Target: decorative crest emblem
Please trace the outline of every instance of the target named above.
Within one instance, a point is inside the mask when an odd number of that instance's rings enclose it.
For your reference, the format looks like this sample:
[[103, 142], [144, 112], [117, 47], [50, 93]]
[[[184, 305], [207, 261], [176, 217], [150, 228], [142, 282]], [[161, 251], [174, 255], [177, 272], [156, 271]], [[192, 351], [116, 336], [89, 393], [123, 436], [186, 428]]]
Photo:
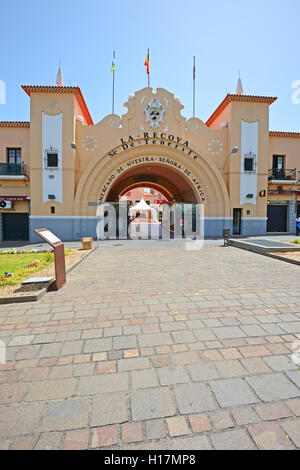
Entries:
[[163, 121], [163, 116], [166, 111], [165, 110], [161, 104], [158, 99], [154, 98], [150, 102], [146, 107], [144, 111], [145, 111], [146, 117], [146, 122], [149, 122], [153, 130], [157, 129], [161, 121], [162, 123]]

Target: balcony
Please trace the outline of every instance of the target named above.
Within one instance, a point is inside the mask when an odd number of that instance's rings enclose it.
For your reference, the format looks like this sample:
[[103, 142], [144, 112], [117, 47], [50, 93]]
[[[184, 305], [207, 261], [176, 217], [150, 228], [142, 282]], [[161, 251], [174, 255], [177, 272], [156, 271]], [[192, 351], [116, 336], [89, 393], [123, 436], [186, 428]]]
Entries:
[[296, 169], [279, 169], [273, 168], [268, 171], [268, 178], [270, 182], [271, 180], [278, 181], [288, 181], [286, 182], [292, 181], [296, 181], [297, 179], [297, 173]]
[[23, 163], [22, 164], [4, 163], [0, 163], [0, 177], [24, 177], [29, 175], [29, 170], [27, 165]]

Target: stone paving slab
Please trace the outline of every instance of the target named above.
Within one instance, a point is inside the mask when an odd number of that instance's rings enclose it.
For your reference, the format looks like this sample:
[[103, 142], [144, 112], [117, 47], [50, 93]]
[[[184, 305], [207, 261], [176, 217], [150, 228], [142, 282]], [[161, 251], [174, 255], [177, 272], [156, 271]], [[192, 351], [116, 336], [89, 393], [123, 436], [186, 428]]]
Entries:
[[212, 389], [221, 407], [230, 407], [249, 404], [255, 403], [259, 401], [255, 394], [247, 384], [244, 379], [238, 378], [231, 379], [227, 379], [215, 381], [210, 383]]
[[128, 391], [128, 373], [119, 373], [117, 374], [109, 374], [103, 375], [103, 374], [90, 377], [89, 376], [80, 378], [77, 394], [81, 396], [95, 395], [101, 393], [105, 393], [119, 391]]
[[145, 419], [158, 418], [170, 416], [174, 415], [176, 412], [174, 400], [171, 391], [166, 388], [157, 389], [144, 390], [140, 390], [133, 393], [131, 397], [131, 403], [132, 417], [134, 421], [137, 421]]
[[258, 376], [246, 377], [246, 380], [250, 385], [260, 399], [265, 402], [276, 400], [300, 397], [300, 389], [285, 375], [281, 373], [275, 373]]
[[69, 399], [69, 400], [50, 402], [45, 408], [40, 428], [42, 432], [45, 431], [56, 431], [72, 429], [83, 428], [88, 425], [89, 415], [89, 401], [86, 399], [81, 400], [77, 399]]
[[110, 394], [106, 394], [102, 396], [98, 396], [94, 397], [92, 405], [91, 419], [90, 424], [91, 427], [126, 422], [128, 419], [128, 409], [127, 402], [125, 394], [117, 393], [112, 393]]
[[213, 410], [217, 408], [217, 404], [207, 384], [188, 384], [186, 385], [178, 385], [174, 387], [175, 396], [179, 411], [182, 414], [187, 414]]
[[300, 338], [300, 316], [299, 267], [239, 250], [211, 245], [198, 252], [185, 251], [184, 246], [158, 243], [140, 246], [136, 243], [121, 246], [104, 245], [74, 269], [68, 276], [68, 282], [60, 291], [47, 293], [39, 302], [26, 305], [0, 305], [0, 339], [6, 344], [7, 362], [0, 365], [0, 449], [216, 449], [300, 449], [300, 370], [291, 357]]

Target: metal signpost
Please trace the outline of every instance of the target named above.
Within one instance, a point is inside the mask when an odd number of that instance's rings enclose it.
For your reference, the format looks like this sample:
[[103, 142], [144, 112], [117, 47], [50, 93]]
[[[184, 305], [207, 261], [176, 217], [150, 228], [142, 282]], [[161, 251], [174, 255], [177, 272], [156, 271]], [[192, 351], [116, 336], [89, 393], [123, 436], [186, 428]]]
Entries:
[[41, 238], [49, 244], [54, 250], [55, 272], [55, 283], [52, 290], [58, 290], [66, 281], [66, 270], [65, 263], [64, 244], [57, 236], [47, 229], [43, 228], [44, 229], [35, 229], [34, 232]]

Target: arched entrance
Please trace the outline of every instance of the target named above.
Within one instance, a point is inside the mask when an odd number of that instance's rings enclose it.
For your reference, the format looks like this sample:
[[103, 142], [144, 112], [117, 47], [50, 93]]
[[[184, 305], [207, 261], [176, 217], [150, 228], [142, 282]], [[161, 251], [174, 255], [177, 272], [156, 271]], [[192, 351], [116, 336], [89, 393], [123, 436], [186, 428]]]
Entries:
[[202, 155], [193, 148], [193, 158], [182, 151], [167, 146], [143, 145], [139, 140], [133, 148], [120, 149], [120, 145], [115, 147], [118, 151], [111, 151], [95, 159], [88, 165], [79, 182], [76, 193], [74, 204], [74, 212], [82, 217], [91, 217], [95, 215], [95, 203], [100, 202], [115, 202], [128, 188], [150, 184], [164, 194], [166, 198], [178, 202], [200, 204], [204, 204], [206, 225], [208, 235], [222, 234], [222, 230], [230, 216], [230, 204], [226, 186], [219, 170], [209, 157]]
[[106, 201], [110, 202], [114, 202], [118, 201], [120, 196], [124, 195], [129, 190], [143, 186], [150, 186], [164, 195], [167, 200], [176, 202], [197, 203], [197, 199], [194, 190], [188, 180], [176, 169], [159, 163], [149, 163], [135, 166], [118, 177], [111, 187], [106, 197]]

